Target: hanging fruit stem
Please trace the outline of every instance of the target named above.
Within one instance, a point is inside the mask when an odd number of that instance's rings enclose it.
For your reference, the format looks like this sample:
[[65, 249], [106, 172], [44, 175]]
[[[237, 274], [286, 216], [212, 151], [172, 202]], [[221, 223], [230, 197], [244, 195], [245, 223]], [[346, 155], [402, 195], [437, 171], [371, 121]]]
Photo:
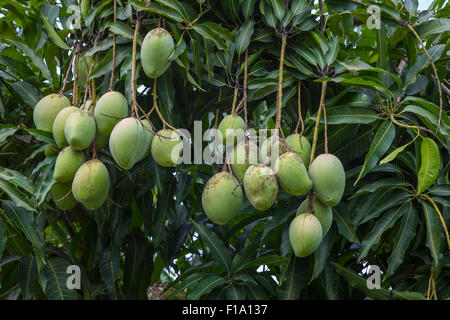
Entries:
[[[112, 91], [114, 79], [115, 65], [116, 47], [116, 34], [113, 34], [113, 43], [112, 62], [112, 67], [111, 76], [110, 80], [109, 91]], [[117, 0], [114, 0], [114, 22], [116, 22], [117, 18]]]
[[445, 221], [438, 207], [433, 199], [426, 194], [422, 194], [421, 196], [422, 196], [428, 200], [431, 203], [435, 210], [438, 215], [445, 233], [447, 244], [450, 251], [450, 236], [448, 230], [446, 226]]
[[313, 162], [317, 143], [318, 137], [319, 126], [321, 117], [322, 105], [324, 105], [327, 83], [325, 80], [323, 83], [322, 81], [322, 87], [321, 91], [320, 104], [318, 109], [313, 138], [313, 141], [311, 151], [309, 167], [310, 167], [312, 162]]
[[238, 86], [237, 83], [234, 89], [234, 92], [232, 106], [231, 114], [235, 114], [236, 112], [236, 106], [238, 91]]
[[[248, 127], [247, 108], [247, 91], [248, 71], [248, 50], [245, 51], [244, 70], [244, 75], [243, 94], [243, 101], [244, 115], [245, 127], [245, 131], [247, 131]], [[248, 139], [247, 135], [245, 135], [245, 139], [247, 140]]]
[[281, 51], [280, 56], [279, 71], [278, 88], [276, 104], [276, 125], [276, 129], [280, 129], [281, 125], [282, 103], [282, 94], [283, 74], [284, 60], [286, 44], [287, 40], [287, 36], [286, 32], [283, 32], [282, 35]]
[[78, 88], [77, 84], [78, 76], [78, 59], [76, 59], [75, 62], [74, 79], [73, 83], [72, 96], [72, 104], [73, 106], [77, 106], [78, 102]]
[[132, 101], [132, 116], [138, 116], [137, 104], [136, 91], [136, 55], [137, 39], [139, 32], [139, 30], [140, 24], [138, 20], [136, 24], [133, 40], [132, 53], [132, 64], [131, 79]]
[[328, 146], [327, 129], [327, 120], [326, 109], [324, 104], [322, 104], [322, 107], [324, 115], [324, 145], [325, 153], [328, 153]]
[[304, 122], [302, 117], [301, 108], [301, 80], [298, 80], [297, 87], [297, 96], [298, 114], [298, 120], [294, 133], [298, 133], [298, 130], [301, 123], [301, 127], [300, 138], [303, 134], [304, 130]]

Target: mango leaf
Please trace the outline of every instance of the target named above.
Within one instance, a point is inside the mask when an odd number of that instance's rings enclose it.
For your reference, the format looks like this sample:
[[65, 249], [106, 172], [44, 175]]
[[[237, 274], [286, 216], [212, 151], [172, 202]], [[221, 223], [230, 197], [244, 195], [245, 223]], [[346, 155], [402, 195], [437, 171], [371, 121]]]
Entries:
[[141, 11], [149, 11], [156, 14], [178, 22], [183, 22], [183, 18], [181, 14], [176, 10], [170, 7], [160, 3], [159, 1], [150, 1], [152, 2], [144, 1], [132, 1], [131, 3], [136, 10]]
[[422, 39], [424, 39], [430, 35], [433, 35], [438, 33], [442, 33], [448, 31], [450, 31], [450, 19], [442, 18], [438, 18], [436, 19], [431, 19], [421, 23], [419, 26], [415, 27], [416, 32], [417, 32]]
[[19, 172], [11, 169], [5, 168], [0, 167], [0, 179], [2, 179], [11, 183], [17, 186], [18, 187], [22, 188], [31, 194], [34, 194], [35, 190], [35, 187], [32, 181], [27, 177], [23, 175]]
[[286, 280], [279, 289], [279, 298], [283, 300], [297, 300], [299, 297], [301, 289], [306, 285], [309, 278], [308, 271], [308, 258], [298, 258], [292, 253], [290, 261], [285, 273]]
[[2, 125], [0, 123], [0, 143], [4, 142], [6, 139], [14, 134], [15, 134], [19, 127], [11, 126]]
[[193, 286], [191, 291], [188, 295], [187, 298], [191, 300], [197, 300], [202, 296], [211, 292], [211, 290], [226, 283], [226, 280], [222, 277], [216, 274], [209, 274], [205, 277], [203, 277], [196, 281], [194, 286]]
[[409, 211], [412, 210], [412, 205], [411, 201], [403, 203], [400, 207], [392, 209], [388, 212], [383, 215], [380, 219], [378, 219], [375, 225], [362, 241], [360, 255], [359, 253], [358, 262], [359, 262], [366, 257], [370, 249], [379, 242], [384, 232], [389, 229], [393, 227], [396, 221]]
[[[134, 30], [130, 26], [125, 23], [120, 21], [112, 22], [109, 26], [109, 30], [115, 34], [129, 40], [133, 40], [134, 34]], [[139, 45], [142, 45], [143, 37], [139, 33], [138, 37], [137, 42], [138, 40]]]
[[404, 300], [426, 300], [424, 296], [420, 292], [406, 291], [401, 291], [391, 290], [392, 294], [397, 297]]
[[237, 272], [250, 268], [258, 267], [264, 265], [278, 265], [287, 260], [285, 257], [277, 256], [279, 255], [269, 254], [252, 260], [252, 261], [241, 264], [236, 270], [236, 272]]
[[0, 217], [0, 256], [1, 258], [7, 240], [7, 236], [5, 226], [3, 221]]
[[46, 31], [50, 39], [59, 47], [65, 50], [70, 50], [70, 49], [67, 45], [59, 36], [56, 32], [52, 25], [50, 24], [49, 20], [45, 17], [43, 13], [41, 11], [41, 19], [43, 23], [43, 27]]
[[333, 220], [336, 221], [336, 222], [338, 229], [339, 234], [343, 235], [346, 239], [352, 243], [356, 243], [358, 244], [360, 243], [356, 235], [355, 228], [355, 227], [350, 220], [348, 216], [348, 213], [342, 213], [335, 207], [333, 211]]
[[29, 300], [32, 298], [32, 294], [34, 286], [37, 276], [37, 265], [34, 256], [26, 256], [21, 259], [19, 263], [19, 269], [18, 267], [19, 275], [19, 285], [21, 290], [22, 298], [25, 300]]
[[376, 133], [373, 141], [367, 154], [361, 171], [357, 179], [354, 184], [355, 186], [358, 181], [366, 175], [370, 170], [374, 168], [376, 164], [384, 153], [385, 153], [392, 143], [394, 139], [395, 135], [395, 126], [390, 120], [385, 120], [381, 124]]
[[71, 263], [64, 259], [58, 257], [47, 260], [47, 270], [46, 268], [47, 284], [45, 290], [48, 299], [53, 300], [72, 300], [76, 298], [76, 290], [68, 288], [67, 284], [68, 278], [71, 274], [66, 272], [68, 267]]
[[193, 221], [194, 225], [197, 230], [212, 254], [219, 265], [223, 267], [227, 274], [230, 274], [231, 266], [231, 257], [227, 249], [221, 239], [212, 231], [207, 228], [203, 225]]
[[24, 102], [33, 108], [35, 107], [35, 106], [39, 101], [42, 97], [42, 95], [38, 89], [37, 89], [32, 85], [24, 81], [18, 81], [13, 83], [12, 82], [11, 86], [20, 96]]
[[421, 144], [421, 164], [420, 169], [418, 174], [418, 178], [417, 193], [420, 194], [433, 184], [437, 177], [439, 171], [440, 165], [440, 156], [438, 147], [436, 143], [432, 139], [428, 138], [424, 138]]
[[420, 201], [422, 205], [425, 220], [426, 224], [427, 236], [426, 245], [429, 249], [431, 253], [433, 260], [433, 264], [434, 268], [438, 268], [441, 255], [440, 251], [441, 247], [440, 242], [440, 222], [437, 214], [434, 210], [429, 204], [424, 201]]
[[329, 49], [327, 53], [326, 54], [326, 64], [327, 66], [331, 66], [335, 61], [337, 57], [339, 50], [339, 37], [335, 35], [329, 44]]
[[241, 26], [237, 33], [236, 38], [235, 44], [237, 53], [238, 53], [238, 58], [246, 50], [251, 40], [254, 30], [254, 24], [255, 24], [254, 20], [248, 20]]
[[378, 163], [381, 164], [387, 163], [395, 159], [399, 153], [400, 153], [408, 146], [413, 142], [414, 142], [417, 137], [417, 135], [414, 139], [402, 146], [397, 148], [390, 153]]
[[364, 185], [348, 199], [352, 199], [365, 194], [374, 192], [381, 189], [385, 188], [394, 187], [399, 187], [403, 186], [406, 187], [411, 185], [406, 181], [402, 179], [396, 178], [386, 178], [378, 180], [376, 182]]
[[416, 234], [416, 229], [418, 221], [418, 216], [416, 208], [410, 203], [408, 212], [404, 213], [400, 226], [393, 241], [394, 245], [392, 252], [388, 260], [388, 269], [386, 270], [385, 279], [393, 275], [399, 266], [403, 261], [404, 255], [412, 240]]
[[437, 196], [441, 196], [450, 197], [450, 184], [442, 184], [428, 188], [428, 192], [432, 194]]
[[242, 1], [241, 8], [242, 13], [245, 19], [250, 19], [253, 15], [256, 0], [245, 0], [247, 1]]
[[56, 146], [56, 144], [53, 138], [53, 134], [50, 132], [42, 130], [34, 129], [27, 129], [25, 130], [35, 138], [40, 141], [44, 142], [44, 143]]
[[378, 300], [387, 300], [391, 299], [389, 291], [383, 288], [377, 289], [369, 289], [367, 285], [367, 279], [357, 274], [351, 270], [333, 262], [330, 263], [335, 267], [337, 273], [346, 280], [349, 285], [365, 294], [368, 297]]
[[283, 0], [268, 0], [268, 1], [271, 5], [276, 17], [280, 21], [282, 20], [284, 16], [286, 11], [285, 9]]
[[0, 191], [5, 193], [14, 203], [17, 206], [30, 211], [35, 211], [35, 209], [34, 205], [27, 196], [14, 185], [11, 183], [0, 178]]
[[[367, 124], [375, 121], [380, 118], [374, 111], [368, 108], [362, 107], [355, 107], [338, 106], [327, 109], [326, 115], [327, 119], [327, 124], [343, 124], [352, 123], [356, 124], [358, 123], [363, 124]], [[312, 116], [311, 119], [315, 120], [317, 116]], [[322, 118], [320, 123], [324, 123], [324, 119]]]

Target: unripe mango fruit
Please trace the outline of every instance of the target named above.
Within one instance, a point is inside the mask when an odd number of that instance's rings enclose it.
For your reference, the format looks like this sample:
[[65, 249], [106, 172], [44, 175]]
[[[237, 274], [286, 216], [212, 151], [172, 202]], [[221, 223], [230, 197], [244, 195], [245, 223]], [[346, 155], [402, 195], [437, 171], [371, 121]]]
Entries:
[[76, 206], [78, 202], [74, 198], [72, 193], [68, 194], [71, 190], [72, 184], [71, 182], [67, 183], [61, 182], [57, 182], [52, 185], [51, 190], [51, 196], [57, 207], [62, 210], [68, 210], [72, 209]]
[[76, 173], [79, 168], [85, 161], [83, 153], [80, 151], [73, 150], [70, 146], [65, 148], [59, 153], [55, 163], [53, 178], [57, 181], [62, 182], [68, 182], [72, 181]]
[[[323, 238], [329, 230], [331, 226], [333, 218], [332, 212], [332, 208], [323, 204], [316, 197], [312, 197], [312, 209], [314, 210], [314, 214], [321, 224], [322, 228]], [[299, 206], [297, 211], [297, 215], [305, 213], [312, 213], [307, 211], [308, 199], [305, 199]]]
[[286, 141], [290, 149], [290, 151], [298, 153], [303, 162], [306, 168], [307, 167], [308, 167], [310, 160], [311, 146], [309, 142], [306, 137], [302, 136], [301, 137], [299, 133], [295, 133], [290, 135], [286, 138]]
[[245, 142], [241, 141], [235, 146], [230, 155], [231, 160], [230, 160], [233, 173], [240, 183], [242, 183], [244, 178], [245, 173], [250, 164], [254, 164], [258, 162], [258, 148], [256, 144], [250, 141]]
[[45, 148], [44, 151], [45, 156], [47, 157], [51, 155], [55, 154], [59, 152], [59, 150], [56, 146], [48, 144]]
[[268, 166], [261, 164], [252, 164], [247, 170], [244, 176], [244, 188], [246, 195], [250, 202], [257, 210], [264, 211], [270, 208], [276, 200], [278, 193], [278, 184], [275, 172]]
[[109, 140], [109, 149], [116, 163], [123, 169], [127, 170], [133, 167], [135, 163], [141, 159], [147, 150], [150, 138], [139, 119], [133, 117], [129, 117], [122, 120], [118, 123], [116, 125], [112, 131]]
[[204, 188], [202, 195], [202, 205], [208, 218], [216, 224], [225, 224], [238, 214], [243, 202], [243, 194], [242, 189], [233, 178], [233, 176], [228, 172], [224, 171], [214, 175], [214, 176], [209, 179]]
[[244, 120], [240, 116], [233, 114], [227, 116], [219, 123], [218, 129], [222, 135], [222, 143], [227, 146], [231, 146], [238, 142], [242, 140], [244, 136], [245, 124]]
[[105, 135], [109, 135], [113, 129], [116, 124], [122, 119], [128, 116], [128, 106], [126, 98], [119, 92], [115, 91], [110, 91], [101, 96], [97, 103], [94, 110], [94, 117], [97, 125], [97, 129], [101, 134]]
[[94, 117], [88, 111], [82, 110], [78, 110], [71, 113], [68, 117], [65, 124], [64, 131], [65, 137], [69, 145], [75, 150], [83, 150], [89, 147], [95, 138], [96, 128], [96, 123]]
[[61, 110], [57, 115], [53, 123], [52, 132], [53, 130], [53, 136], [56, 144], [61, 148], [68, 146], [68, 143], [65, 137], [64, 128], [65, 130], [65, 125], [66, 121], [70, 114], [74, 112], [80, 110], [76, 107], [72, 106], [68, 106]]
[[318, 219], [313, 215], [308, 213], [304, 213], [297, 216], [293, 219], [290, 225], [289, 230], [289, 234], [290, 242], [294, 252], [295, 256], [300, 257], [305, 257], [316, 251], [320, 244], [322, 239], [322, 228], [320, 223]]
[[178, 163], [180, 159], [183, 146], [183, 142], [179, 134], [173, 130], [169, 129], [163, 129], [158, 132], [153, 139], [151, 149], [152, 156], [155, 162], [161, 166], [166, 167], [170, 167]]
[[345, 187], [345, 172], [341, 162], [336, 156], [326, 153], [328, 154], [322, 154], [316, 157], [311, 164], [309, 171], [310, 176], [313, 183], [314, 194], [324, 205], [333, 207], [338, 204], [342, 198]]
[[52, 132], [53, 123], [58, 113], [65, 107], [70, 106], [70, 102], [65, 96], [57, 94], [51, 94], [42, 98], [36, 105], [33, 111], [33, 120], [35, 125], [37, 129]]
[[307, 169], [306, 168], [298, 154], [294, 152], [286, 152], [277, 159], [275, 163], [275, 171], [277, 175], [279, 184], [283, 190], [292, 195], [305, 195], [311, 190], [312, 186], [312, 182], [308, 175]]
[[[266, 163], [266, 160], [268, 165], [270, 165], [275, 162], [280, 155], [284, 154], [287, 150], [286, 144], [277, 136], [271, 136], [264, 141], [260, 149], [260, 159], [261, 163]], [[269, 149], [270, 151], [270, 159], [266, 159], [269, 157]], [[274, 140], [272, 144], [272, 139]], [[277, 152], [278, 149], [278, 154]]]
[[147, 76], [153, 79], [157, 78], [165, 72], [170, 65], [170, 60], [168, 59], [172, 56], [174, 48], [174, 43], [171, 35], [164, 28], [155, 28], [147, 33], [142, 43], [140, 59], [144, 71]]
[[91, 210], [95, 210], [101, 207], [106, 199], [109, 192], [110, 184], [110, 178], [106, 167], [99, 159], [94, 159], [86, 162], [82, 165], [80, 167], [76, 173], [72, 183], [72, 190], [74, 198], [79, 202], [80, 202], [87, 208]]

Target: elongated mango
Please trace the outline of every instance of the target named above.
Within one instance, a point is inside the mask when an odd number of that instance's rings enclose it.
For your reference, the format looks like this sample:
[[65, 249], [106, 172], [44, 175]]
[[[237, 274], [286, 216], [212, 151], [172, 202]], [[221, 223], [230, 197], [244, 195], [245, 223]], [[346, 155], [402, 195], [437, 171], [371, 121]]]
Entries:
[[219, 123], [218, 129], [222, 135], [222, 141], [223, 145], [230, 146], [234, 145], [237, 142], [241, 141], [244, 137], [245, 123], [243, 119], [240, 116], [233, 114], [227, 116]]
[[57, 182], [52, 185], [51, 190], [51, 196], [57, 207], [62, 210], [69, 210], [74, 208], [78, 203], [73, 196], [73, 194], [68, 192], [72, 191], [71, 190], [72, 184], [71, 182], [65, 183], [61, 182]]
[[183, 146], [183, 141], [178, 133], [170, 129], [163, 129], [158, 132], [153, 139], [151, 149], [152, 156], [155, 162], [161, 166], [166, 167], [170, 167], [174, 165], [179, 163]]
[[270, 208], [274, 203], [278, 194], [278, 184], [275, 172], [268, 166], [261, 164], [252, 164], [247, 170], [244, 176], [244, 187], [245, 193], [250, 202], [256, 210], [264, 211]]
[[70, 101], [63, 95], [55, 94], [51, 94], [42, 98], [36, 105], [33, 111], [33, 120], [35, 125], [37, 129], [52, 132], [53, 123], [57, 115], [61, 110], [70, 105]]
[[170, 57], [172, 56], [174, 48], [174, 43], [171, 35], [164, 28], [155, 28], [147, 33], [142, 43], [140, 59], [144, 71], [147, 76], [154, 79], [159, 77], [167, 70], [170, 65]]
[[305, 195], [311, 190], [312, 186], [312, 182], [308, 175], [307, 169], [306, 168], [298, 154], [294, 152], [286, 152], [279, 157], [275, 163], [275, 171], [277, 175], [281, 188], [288, 193], [292, 195]]
[[295, 256], [300, 257], [305, 257], [311, 254], [316, 251], [320, 244], [322, 239], [322, 228], [320, 223], [318, 219], [312, 214], [305, 213], [295, 217], [292, 221], [289, 228], [289, 237]]
[[302, 136], [301, 137], [299, 133], [295, 133], [290, 135], [286, 138], [286, 141], [289, 147], [291, 152], [295, 152], [298, 153], [303, 162], [306, 168], [307, 167], [308, 167], [310, 160], [311, 146], [309, 142], [306, 137]]
[[204, 188], [202, 195], [202, 205], [208, 218], [215, 223], [220, 224], [225, 224], [238, 214], [243, 202], [243, 194], [241, 186], [239, 186], [230, 173], [224, 171], [214, 175], [214, 176], [209, 179]]
[[124, 95], [119, 92], [115, 91], [110, 91], [101, 96], [95, 106], [94, 112], [94, 116], [97, 126], [99, 132], [104, 135], [109, 135], [117, 123], [128, 116], [128, 106], [127, 101]]
[[59, 112], [54, 120], [52, 129], [55, 142], [60, 148], [63, 148], [69, 145], [65, 137], [65, 135], [64, 130], [66, 121], [70, 114], [74, 112], [79, 110], [78, 108], [73, 106], [68, 106], [70, 107], [66, 107]]
[[93, 141], [95, 137], [96, 129], [96, 123], [93, 116], [87, 111], [83, 110], [78, 110], [71, 113], [68, 117], [65, 124], [64, 131], [65, 137], [69, 145], [75, 150], [83, 150], [89, 147]]
[[56, 181], [64, 182], [68, 182], [72, 181], [78, 169], [85, 161], [83, 153], [80, 151], [75, 150], [69, 146], [65, 148], [59, 153], [55, 163], [54, 173], [53, 176]]
[[[316, 197], [312, 197], [312, 209], [314, 210], [314, 214], [321, 224], [323, 233], [323, 238], [329, 230], [331, 226], [333, 218], [332, 212], [332, 208], [323, 204]], [[297, 212], [297, 216], [304, 213], [313, 213], [311, 212], [307, 212], [308, 198], [299, 205]]]

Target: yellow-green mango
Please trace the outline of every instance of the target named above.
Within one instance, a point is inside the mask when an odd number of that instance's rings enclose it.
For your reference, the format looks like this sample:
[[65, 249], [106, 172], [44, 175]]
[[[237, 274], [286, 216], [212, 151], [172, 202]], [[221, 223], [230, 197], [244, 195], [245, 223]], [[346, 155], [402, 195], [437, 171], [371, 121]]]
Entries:
[[[323, 238], [329, 230], [331, 226], [333, 218], [332, 212], [332, 208], [323, 204], [316, 197], [312, 197], [312, 209], [314, 210], [314, 214], [321, 224], [323, 233]], [[312, 213], [307, 211], [308, 199], [305, 199], [299, 206], [297, 211], [297, 215], [305, 213]]]
[[311, 164], [309, 171], [310, 177], [313, 183], [314, 194], [324, 205], [333, 207], [339, 203], [343, 195], [345, 187], [345, 172], [342, 163], [336, 156], [326, 153], [328, 154], [322, 154], [316, 157]]
[[78, 169], [85, 161], [83, 153], [80, 151], [75, 150], [69, 146], [65, 148], [59, 153], [55, 163], [54, 172], [53, 176], [56, 181], [63, 182], [69, 182], [73, 180], [74, 176]]
[[61, 148], [68, 146], [68, 143], [65, 137], [65, 135], [64, 130], [66, 121], [70, 114], [74, 112], [79, 110], [78, 108], [73, 106], [68, 106], [70, 107], [66, 107], [59, 112], [56, 117], [53, 123], [52, 132], [53, 130], [53, 136], [56, 144]]
[[183, 146], [183, 141], [178, 133], [170, 129], [163, 129], [158, 132], [154, 137], [151, 146], [151, 150], [152, 156], [155, 162], [161, 166], [166, 167], [170, 167], [178, 163], [180, 159]]
[[[276, 161], [278, 157], [288, 151], [285, 143], [277, 136], [273, 136], [266, 139], [263, 143], [260, 149], [260, 160], [262, 163], [266, 163], [266, 161], [269, 166], [270, 165]], [[270, 159], [268, 159], [269, 151], [270, 149]], [[276, 150], [278, 150], [278, 155], [276, 154]], [[274, 139], [273, 144], [272, 142], [272, 138]]]
[[275, 172], [268, 166], [261, 164], [252, 164], [246, 171], [243, 181], [245, 193], [250, 202], [256, 210], [264, 211], [270, 208], [276, 200], [278, 193], [278, 184]]
[[33, 111], [33, 120], [35, 125], [37, 129], [51, 132], [53, 127], [53, 123], [58, 113], [65, 107], [70, 106], [70, 100], [63, 95], [55, 94], [51, 94], [42, 98], [36, 105]]
[[235, 146], [230, 155], [231, 166], [233, 173], [240, 183], [242, 183], [244, 178], [245, 173], [247, 169], [250, 165], [258, 162], [258, 148], [256, 144], [250, 141], [245, 142], [241, 141]]
[[164, 28], [155, 28], [147, 33], [142, 43], [140, 59], [144, 71], [147, 76], [153, 79], [157, 78], [163, 74], [167, 70], [170, 65], [170, 57], [172, 56], [174, 48], [174, 43], [171, 35]]
[[308, 175], [307, 170], [303, 162], [297, 153], [293, 152], [286, 152], [277, 159], [275, 163], [275, 171], [277, 175], [279, 184], [283, 190], [292, 195], [305, 195], [311, 190], [312, 186], [312, 182]]
[[230, 146], [234, 145], [237, 142], [241, 141], [244, 137], [245, 123], [243, 119], [240, 116], [233, 114], [227, 116], [219, 123], [218, 129], [222, 135], [222, 141], [223, 145]]
[[59, 150], [56, 146], [48, 144], [45, 148], [44, 151], [45, 156], [47, 157], [51, 155], [55, 154], [59, 152]]
[[64, 131], [65, 137], [69, 145], [75, 150], [83, 150], [89, 147], [95, 138], [96, 128], [96, 123], [94, 118], [88, 111], [82, 110], [78, 110], [71, 113], [68, 117], [65, 124]]
[[295, 133], [290, 135], [286, 138], [286, 141], [289, 147], [290, 151], [298, 153], [303, 162], [306, 167], [308, 167], [310, 160], [311, 146], [309, 142], [306, 137], [302, 136], [301, 137], [299, 133]]
[[95, 210], [101, 207], [105, 201], [108, 195], [110, 186], [110, 178], [106, 167], [99, 159], [94, 159], [86, 162], [82, 165], [80, 167], [76, 173], [72, 183], [72, 192], [75, 199], [83, 204], [87, 208], [91, 210]]
[[316, 251], [320, 244], [322, 239], [322, 228], [319, 220], [313, 215], [308, 213], [304, 213], [297, 216], [293, 219], [290, 225], [289, 230], [289, 236], [290, 242], [294, 252], [295, 256], [300, 257], [305, 257], [311, 254]]
[[209, 179], [204, 188], [202, 195], [202, 205], [206, 214], [210, 220], [217, 224], [225, 224], [238, 214], [243, 202], [243, 194], [241, 186], [237, 184], [233, 177], [229, 172], [224, 171], [214, 175], [214, 176]]
[[122, 120], [118, 123], [116, 125], [112, 131], [109, 140], [109, 149], [116, 163], [123, 169], [127, 170], [133, 167], [135, 163], [142, 159], [148, 147], [150, 138], [139, 119], [133, 117], [129, 117]]
[[72, 193], [68, 194], [71, 190], [72, 184], [71, 182], [67, 183], [61, 182], [57, 182], [52, 185], [51, 190], [51, 196], [57, 207], [62, 210], [70, 210], [74, 208], [77, 204], [78, 203], [73, 196]]
[[99, 132], [105, 135], [109, 135], [117, 123], [124, 118], [128, 117], [128, 106], [126, 98], [120, 92], [114, 91], [109, 91], [100, 97], [96, 104], [94, 111], [94, 117], [96, 121], [97, 127]]

